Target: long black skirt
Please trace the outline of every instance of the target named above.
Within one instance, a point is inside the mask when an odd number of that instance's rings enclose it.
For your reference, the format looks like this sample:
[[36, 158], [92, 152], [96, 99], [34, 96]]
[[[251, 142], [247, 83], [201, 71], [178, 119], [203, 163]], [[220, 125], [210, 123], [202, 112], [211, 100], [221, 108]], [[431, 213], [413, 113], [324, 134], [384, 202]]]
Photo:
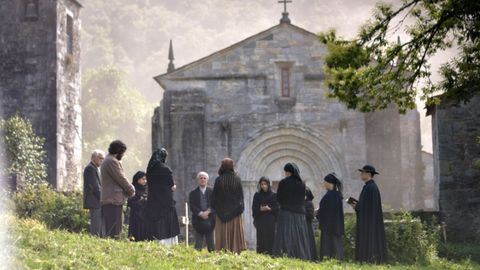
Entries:
[[317, 258], [317, 251], [316, 246], [315, 235], [312, 224], [311, 222], [307, 222], [308, 234], [309, 241], [309, 245], [312, 256], [312, 260], [316, 260]]
[[321, 260], [326, 257], [327, 258], [333, 258], [339, 260], [343, 260], [344, 258], [343, 236], [339, 236], [331, 234], [325, 233], [322, 230], [321, 237], [320, 258]]
[[131, 207], [129, 220], [128, 235], [129, 239], [133, 241], [143, 241], [147, 239], [148, 239], [148, 231], [147, 224], [142, 214], [141, 210], [137, 207]]
[[312, 260], [313, 258], [311, 252], [306, 219], [304, 214], [296, 213], [284, 210], [280, 210], [278, 215], [276, 229], [273, 253], [274, 256], [284, 256], [308, 260]]
[[260, 253], [272, 255], [273, 251], [273, 247], [275, 236], [275, 216], [272, 214], [265, 215], [265, 214], [261, 215], [256, 219], [255, 223], [256, 227], [257, 243], [256, 249], [257, 253]]
[[179, 225], [177, 213], [174, 207], [172, 210], [167, 212], [163, 215], [157, 220], [148, 220], [148, 230], [150, 235], [149, 240], [159, 240], [171, 238], [176, 236], [180, 234], [180, 230]]

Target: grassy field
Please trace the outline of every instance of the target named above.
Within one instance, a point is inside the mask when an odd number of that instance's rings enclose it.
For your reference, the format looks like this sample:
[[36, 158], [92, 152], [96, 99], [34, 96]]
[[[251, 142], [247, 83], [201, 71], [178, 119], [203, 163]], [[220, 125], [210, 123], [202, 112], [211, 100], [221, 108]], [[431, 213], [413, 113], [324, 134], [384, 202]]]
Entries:
[[152, 242], [133, 243], [124, 240], [116, 241], [95, 238], [85, 234], [70, 233], [58, 230], [52, 231], [47, 229], [45, 225], [35, 220], [27, 219], [20, 219], [10, 216], [3, 220], [9, 223], [11, 232], [8, 237], [13, 262], [11, 268], [16, 269], [433, 269], [480, 269], [480, 265], [467, 260], [454, 262], [443, 259], [436, 259], [426, 265], [386, 265], [382, 266], [364, 265], [331, 261], [319, 263], [313, 263], [284, 258], [275, 258], [259, 255], [252, 251], [244, 252], [240, 255], [218, 252], [210, 254], [205, 251], [200, 252], [182, 245], [172, 248], [167, 248]]

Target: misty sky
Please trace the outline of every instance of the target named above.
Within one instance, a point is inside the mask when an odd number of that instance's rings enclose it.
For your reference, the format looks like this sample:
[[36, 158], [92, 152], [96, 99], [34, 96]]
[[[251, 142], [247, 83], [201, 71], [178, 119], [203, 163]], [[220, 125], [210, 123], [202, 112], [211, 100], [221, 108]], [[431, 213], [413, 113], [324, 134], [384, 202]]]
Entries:
[[[168, 44], [169, 40], [173, 40], [176, 68], [184, 65], [222, 49], [266, 29], [278, 24], [283, 10], [283, 4], [278, 4], [276, 0], [138, 0], [133, 2], [147, 7], [151, 15], [156, 17], [156, 34], [139, 36], [125, 29], [124, 38], [127, 43], [128, 39], [137, 38], [145, 39], [150, 48], [142, 48], [149, 56], [141, 63], [148, 67], [131, 70], [138, 88], [146, 89], [159, 99], [162, 95], [162, 89], [153, 81], [152, 77], [164, 73], [167, 67]], [[340, 36], [348, 38], [354, 37], [360, 26], [371, 17], [376, 0], [293, 0], [293, 4], [288, 4], [288, 10], [292, 23], [309, 31], [316, 33], [330, 29], [335, 28]], [[431, 131], [430, 118], [422, 117], [426, 114], [421, 109], [422, 143], [426, 151], [431, 153]], [[435, 58], [432, 62], [433, 71], [438, 69], [439, 63], [452, 55], [445, 53]], [[96, 12], [89, 9], [87, 0], [83, 12]], [[399, 0], [388, 1], [399, 6]], [[435, 74], [432, 79], [436, 81], [439, 77]], [[396, 40], [396, 34], [391, 38]], [[419, 104], [420, 109], [424, 106]]]

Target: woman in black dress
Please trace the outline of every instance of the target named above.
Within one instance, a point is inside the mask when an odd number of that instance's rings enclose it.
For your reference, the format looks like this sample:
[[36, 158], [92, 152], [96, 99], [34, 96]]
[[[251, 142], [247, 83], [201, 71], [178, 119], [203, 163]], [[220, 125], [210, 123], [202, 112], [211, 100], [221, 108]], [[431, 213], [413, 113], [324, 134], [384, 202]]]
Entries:
[[328, 174], [324, 179], [324, 185], [327, 191], [319, 203], [319, 208], [316, 216], [319, 222], [319, 227], [321, 231], [321, 236], [320, 259], [324, 257], [335, 258], [338, 260], [343, 260], [344, 256], [343, 240], [344, 230], [344, 218], [342, 194], [342, 182], [333, 174]]
[[147, 199], [147, 184], [146, 173], [142, 171], [138, 171], [133, 177], [132, 185], [135, 187], [135, 195], [128, 199], [127, 207], [130, 207], [129, 221], [128, 236], [132, 241], [142, 241], [147, 239], [147, 226], [146, 222], [144, 218], [144, 209], [146, 205]]
[[272, 255], [273, 249], [273, 244], [275, 236], [275, 229], [276, 217], [278, 213], [278, 204], [276, 200], [276, 194], [271, 189], [270, 179], [264, 176], [259, 179], [259, 191], [255, 193], [252, 205], [252, 210], [254, 223], [257, 233], [257, 252]]
[[315, 215], [314, 213], [315, 211], [313, 202], [314, 196], [311, 191], [307, 186], [306, 188], [305, 203], [306, 219], [308, 231], [309, 241], [310, 250], [312, 255], [312, 260], [316, 260], [317, 256], [316, 245], [315, 236], [312, 224], [313, 219]]
[[147, 170], [147, 176], [149, 189], [147, 203], [145, 212], [149, 225], [148, 227], [151, 240], [158, 240], [160, 244], [171, 245], [178, 244], [178, 236], [180, 232], [178, 218], [173, 197], [173, 193], [176, 189], [176, 185], [174, 183], [171, 169], [165, 164], [168, 153], [164, 148], [155, 151], [150, 159]]
[[280, 210], [277, 220], [273, 254], [276, 256], [285, 256], [302, 259], [310, 260], [314, 259], [311, 253], [309, 242], [308, 231], [305, 215], [305, 185], [300, 176], [298, 167], [293, 163], [287, 163], [284, 167], [286, 177], [280, 181], [277, 192], [277, 200], [280, 206]]

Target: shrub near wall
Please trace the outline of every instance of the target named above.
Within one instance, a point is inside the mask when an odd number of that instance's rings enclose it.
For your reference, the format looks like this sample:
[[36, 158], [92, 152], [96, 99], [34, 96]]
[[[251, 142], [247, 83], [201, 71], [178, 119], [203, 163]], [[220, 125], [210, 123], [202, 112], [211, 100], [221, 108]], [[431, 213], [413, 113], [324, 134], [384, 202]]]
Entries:
[[65, 193], [57, 192], [47, 185], [43, 184], [35, 188], [28, 188], [13, 194], [13, 198], [16, 212], [19, 217], [36, 219], [42, 221], [51, 229], [64, 229], [73, 232], [80, 232], [88, 230], [89, 218], [87, 210], [83, 209], [83, 197], [81, 193], [75, 192]]
[[[385, 218], [385, 224], [387, 247], [387, 258], [389, 263], [401, 263], [406, 264], [427, 263], [437, 256], [439, 240], [439, 227], [434, 225], [430, 226], [423, 223], [418, 219], [413, 218], [412, 214], [408, 212], [404, 212], [399, 214], [387, 214]], [[345, 217], [345, 235], [344, 239], [345, 255], [345, 259], [353, 261], [355, 258], [356, 217], [356, 215], [350, 215]]]

